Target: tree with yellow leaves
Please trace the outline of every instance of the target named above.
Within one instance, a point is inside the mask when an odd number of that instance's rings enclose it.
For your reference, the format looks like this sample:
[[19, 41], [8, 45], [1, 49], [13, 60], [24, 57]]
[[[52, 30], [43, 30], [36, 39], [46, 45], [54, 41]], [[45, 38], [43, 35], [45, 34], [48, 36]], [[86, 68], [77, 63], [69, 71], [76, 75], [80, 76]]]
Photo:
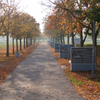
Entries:
[[16, 14], [18, 15], [14, 16], [13, 21], [14, 22], [12, 26], [12, 32], [11, 32], [13, 36], [14, 34], [14, 38], [16, 38], [16, 51], [18, 51], [18, 38], [20, 41], [20, 50], [22, 50], [22, 38], [24, 38], [24, 49], [25, 47], [25, 37], [26, 39], [26, 47], [30, 46], [31, 44], [32, 46], [32, 39], [35, 33], [36, 36], [36, 32], [39, 32], [39, 24], [37, 23], [36, 22], [34, 18], [28, 14], [26, 13], [19, 13], [21, 14]]
[[39, 35], [40, 30], [39, 29], [39, 25], [33, 17], [26, 13], [17, 12], [17, 6], [16, 6], [14, 1], [16, 0], [7, 0], [6, 2], [2, 2], [2, 6], [0, 10], [3, 13], [0, 16], [0, 32], [1, 36], [2, 34], [6, 36], [7, 36], [7, 50], [6, 55], [8, 58], [9, 54], [9, 39], [8, 37], [10, 32], [11, 34], [12, 39], [13, 37], [13, 55], [14, 53], [14, 39], [16, 39], [16, 51], [18, 51], [18, 38], [20, 41], [20, 50], [22, 50], [22, 38], [24, 38], [24, 49], [25, 47], [25, 37], [27, 42], [27, 38], [30, 38], [30, 42], [26, 44], [32, 45], [32, 40], [33, 36], [35, 36], [34, 38], [38, 37]]
[[6, 54], [7, 58], [9, 55], [9, 35], [12, 21], [11, 18], [12, 20], [12, 15], [16, 12], [17, 6], [16, 4], [15, 6], [15, 1], [13, 0], [5, 0], [7, 1], [2, 1], [1, 4], [2, 2], [0, 11], [2, 12], [0, 18], [1, 32], [2, 33], [6, 33], [3, 35], [6, 35], [7, 39], [6, 45], [7, 43]]

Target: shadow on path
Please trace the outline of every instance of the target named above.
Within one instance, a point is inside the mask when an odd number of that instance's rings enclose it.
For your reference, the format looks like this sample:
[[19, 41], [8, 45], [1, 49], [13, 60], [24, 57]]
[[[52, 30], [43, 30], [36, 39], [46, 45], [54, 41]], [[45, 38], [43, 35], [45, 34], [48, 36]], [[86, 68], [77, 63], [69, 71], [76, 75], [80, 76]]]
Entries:
[[49, 48], [46, 43], [41, 43], [25, 60], [16, 67], [16, 68], [8, 77], [0, 87], [0, 100], [37, 100], [85, 100], [82, 96], [76, 93], [74, 88], [64, 75], [63, 71], [60, 66], [56, 60], [53, 56], [49, 49]]

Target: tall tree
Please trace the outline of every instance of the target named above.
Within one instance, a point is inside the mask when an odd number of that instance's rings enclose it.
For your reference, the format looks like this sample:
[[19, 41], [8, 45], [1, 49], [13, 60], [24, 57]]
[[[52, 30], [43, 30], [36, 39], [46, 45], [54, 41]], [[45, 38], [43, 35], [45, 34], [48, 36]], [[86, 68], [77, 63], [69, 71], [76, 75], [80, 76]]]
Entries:
[[7, 38], [6, 45], [7, 46], [6, 51], [6, 55], [8, 58], [9, 54], [9, 34], [10, 32], [9, 31], [11, 27], [12, 19], [11, 21], [13, 13], [17, 12], [16, 11], [17, 5], [15, 5], [15, 1], [13, 0], [7, 0], [3, 2], [2, 3], [2, 11], [1, 9], [2, 12], [1, 19], [0, 23], [1, 21], [2, 30], [3, 34], [4, 32]]
[[[83, 45], [84, 41], [89, 33], [90, 29], [92, 32], [93, 26], [92, 28], [92, 23], [95, 19], [96, 23], [96, 33], [95, 31], [96, 39], [99, 32], [100, 26], [99, 22], [100, 24], [100, 20], [98, 16], [100, 16], [100, 1], [98, 0], [60, 0], [62, 1], [58, 0], [55, 0], [55, 2], [50, 1], [52, 0], [47, 0], [51, 2], [54, 6], [55, 4], [55, 10], [64, 10], [64, 11], [69, 13], [69, 14], [73, 16], [73, 18], [78, 22], [76, 23], [81, 23], [79, 24], [83, 26], [81, 28], [85, 28], [85, 37], [83, 40], [82, 34], [82, 30], [84, 29], [81, 29], [80, 33], [79, 33], [81, 36], [81, 45]], [[49, 5], [43, 4], [47, 6]]]

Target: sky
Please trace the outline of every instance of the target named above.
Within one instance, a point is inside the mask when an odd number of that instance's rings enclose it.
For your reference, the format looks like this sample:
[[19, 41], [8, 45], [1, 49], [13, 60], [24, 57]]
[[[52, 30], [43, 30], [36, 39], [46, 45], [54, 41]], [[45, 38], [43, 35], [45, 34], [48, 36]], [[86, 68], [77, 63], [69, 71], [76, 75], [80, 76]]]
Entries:
[[[42, 5], [41, 4], [41, 0], [21, 0], [19, 4], [21, 10], [25, 9], [24, 10], [24, 12], [26, 12], [35, 18], [38, 23], [40, 23], [40, 29], [42, 33], [43, 31], [43, 26], [42, 21], [43, 23], [43, 17], [45, 17], [48, 13], [49, 11], [50, 13], [50, 8], [47, 9], [47, 7]], [[43, 2], [47, 1], [48, 0], [44, 0]]]

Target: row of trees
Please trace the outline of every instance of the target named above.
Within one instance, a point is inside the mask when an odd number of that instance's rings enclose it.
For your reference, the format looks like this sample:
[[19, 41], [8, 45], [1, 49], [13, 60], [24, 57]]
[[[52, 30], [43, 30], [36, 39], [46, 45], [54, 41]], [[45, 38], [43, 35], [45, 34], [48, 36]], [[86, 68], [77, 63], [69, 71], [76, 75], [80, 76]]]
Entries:
[[[92, 36], [93, 39], [93, 25], [94, 19], [95, 21], [95, 44], [97, 47], [97, 36], [99, 35], [100, 29], [100, 0], [55, 0], [55, 2], [50, 1], [52, 0], [47, 0], [52, 4], [55, 5], [54, 10], [53, 8], [52, 14], [47, 17], [49, 18], [45, 18], [44, 22], [45, 24], [44, 23], [45, 28], [44, 29], [44, 33], [48, 36], [54, 38], [59, 37], [61, 40], [61, 42], [68, 33], [69, 33], [71, 37], [72, 35], [72, 42], [74, 39], [74, 35], [75, 37], [76, 33], [80, 35], [81, 42], [81, 46], [83, 46], [85, 41], [87, 37], [87, 35], [88, 35]], [[51, 5], [48, 5], [41, 3], [46, 6], [51, 7]]]
[[[13, 42], [13, 55], [14, 53], [14, 39], [16, 39], [16, 51], [18, 51], [18, 40], [20, 40], [20, 50], [22, 50], [22, 39], [24, 39], [24, 48], [27, 47], [28, 47], [28, 39], [30, 39], [30, 44], [32, 44], [32, 40], [34, 37], [34, 39], [38, 37], [39, 37], [40, 33], [39, 27], [39, 23], [36, 22], [35, 18], [34, 18], [30, 15], [28, 13], [24, 13], [20, 11], [18, 11], [18, 3], [15, 3], [15, 0], [0, 0], [0, 35], [2, 36], [6, 36], [7, 38], [7, 45], [6, 56], [9, 56], [9, 33], [13, 40], [12, 44]], [[26, 44], [25, 42], [26, 40]]]

